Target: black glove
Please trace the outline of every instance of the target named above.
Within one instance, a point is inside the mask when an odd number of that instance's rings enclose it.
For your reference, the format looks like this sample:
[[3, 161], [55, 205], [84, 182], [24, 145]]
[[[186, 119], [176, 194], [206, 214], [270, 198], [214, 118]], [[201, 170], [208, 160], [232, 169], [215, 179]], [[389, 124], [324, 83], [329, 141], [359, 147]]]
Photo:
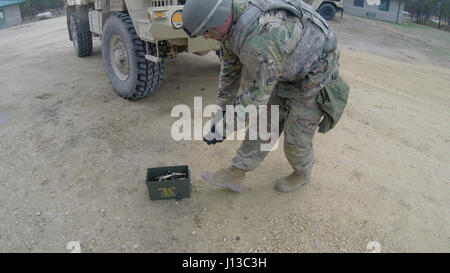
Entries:
[[223, 122], [223, 131], [224, 133], [226, 129], [225, 126], [224, 118], [225, 120], [225, 112], [227, 111], [222, 111], [222, 116], [223, 118], [217, 121], [212, 120], [214, 121], [211, 124], [210, 132], [203, 138], [204, 142], [205, 142], [209, 145], [214, 145], [217, 143], [223, 142], [223, 141], [225, 138], [225, 136], [221, 136], [218, 132], [216, 134], [216, 126], [217, 122]]

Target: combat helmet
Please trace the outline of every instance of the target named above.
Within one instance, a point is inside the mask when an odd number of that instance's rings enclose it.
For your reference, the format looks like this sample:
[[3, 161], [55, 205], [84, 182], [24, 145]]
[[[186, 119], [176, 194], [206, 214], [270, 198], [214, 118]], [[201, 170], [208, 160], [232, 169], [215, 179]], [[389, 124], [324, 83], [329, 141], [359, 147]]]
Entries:
[[192, 39], [201, 35], [209, 29], [220, 26], [226, 21], [231, 10], [232, 0], [187, 0], [184, 6], [183, 11], [183, 29]]

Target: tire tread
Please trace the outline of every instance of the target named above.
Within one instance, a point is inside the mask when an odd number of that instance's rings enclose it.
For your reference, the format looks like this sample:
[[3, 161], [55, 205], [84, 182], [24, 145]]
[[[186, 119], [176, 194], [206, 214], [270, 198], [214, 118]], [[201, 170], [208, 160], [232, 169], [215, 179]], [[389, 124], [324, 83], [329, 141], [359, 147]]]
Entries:
[[78, 46], [76, 49], [75, 47], [76, 51], [78, 57], [86, 57], [92, 55], [93, 49], [92, 33], [90, 31], [88, 32], [81, 32], [79, 29], [79, 22], [76, 13], [72, 13], [71, 18], [75, 26], [77, 34], [77, 42]]
[[[138, 37], [131, 19], [127, 12], [113, 12], [110, 16], [114, 16], [119, 18], [122, 21], [132, 38], [134, 50], [135, 52], [137, 68], [137, 80], [135, 89], [127, 95], [119, 94], [121, 96], [126, 99], [133, 100], [139, 99], [156, 93], [158, 90], [162, 82], [162, 77], [164, 70], [164, 63], [155, 63], [145, 59], [146, 52], [145, 47], [145, 43]], [[154, 45], [149, 48], [150, 54], [156, 54], [156, 49]]]

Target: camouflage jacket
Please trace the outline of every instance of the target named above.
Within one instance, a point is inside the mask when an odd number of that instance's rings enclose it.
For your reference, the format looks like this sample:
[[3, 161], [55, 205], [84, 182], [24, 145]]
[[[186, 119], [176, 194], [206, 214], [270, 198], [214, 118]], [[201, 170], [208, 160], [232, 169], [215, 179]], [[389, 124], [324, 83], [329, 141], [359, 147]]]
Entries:
[[[246, 36], [242, 44], [236, 45], [236, 40], [234, 36], [240, 35], [239, 30], [235, 31], [234, 27], [242, 14], [244, 14], [250, 4], [248, 0], [233, 0], [233, 24], [229, 32], [221, 44], [221, 68], [218, 95], [218, 105], [223, 106], [233, 104], [238, 99], [237, 103], [246, 106], [250, 104], [257, 105], [266, 105], [275, 85], [279, 82], [292, 82], [301, 81], [310, 70], [314, 63], [322, 54], [328, 40], [321, 29], [311, 22], [302, 19], [282, 9], [270, 10], [262, 14], [246, 28]], [[278, 89], [278, 95], [284, 97], [297, 97], [296, 90]], [[335, 37], [331, 30], [333, 41], [335, 47]], [[280, 0], [267, 0], [271, 2]]]

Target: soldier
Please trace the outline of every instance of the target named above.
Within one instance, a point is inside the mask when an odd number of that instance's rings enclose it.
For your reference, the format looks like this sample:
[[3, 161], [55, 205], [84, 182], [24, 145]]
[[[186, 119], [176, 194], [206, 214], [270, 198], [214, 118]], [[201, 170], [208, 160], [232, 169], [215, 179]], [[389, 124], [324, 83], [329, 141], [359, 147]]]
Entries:
[[[221, 68], [218, 95], [218, 104], [224, 111], [226, 105], [268, 105], [270, 115], [270, 105], [279, 105], [279, 122], [280, 134], [284, 130], [284, 153], [293, 170], [291, 174], [276, 181], [275, 189], [281, 192], [291, 192], [310, 182], [314, 159], [312, 139], [318, 127], [320, 132], [325, 132], [333, 127], [341, 115], [346, 102], [349, 88], [338, 74], [339, 52], [335, 35], [323, 18], [308, 5], [300, 0], [188, 0], [183, 9], [183, 28], [190, 37], [202, 36], [218, 40], [221, 44]], [[266, 141], [245, 139], [233, 159], [230, 167], [214, 172], [205, 172], [201, 175], [204, 180], [214, 185], [233, 191], [240, 192], [246, 172], [254, 170], [267, 155], [268, 151], [261, 151], [260, 145]], [[212, 139], [207, 144], [215, 144], [222, 140]], [[210, 131], [215, 130], [213, 123]]]

